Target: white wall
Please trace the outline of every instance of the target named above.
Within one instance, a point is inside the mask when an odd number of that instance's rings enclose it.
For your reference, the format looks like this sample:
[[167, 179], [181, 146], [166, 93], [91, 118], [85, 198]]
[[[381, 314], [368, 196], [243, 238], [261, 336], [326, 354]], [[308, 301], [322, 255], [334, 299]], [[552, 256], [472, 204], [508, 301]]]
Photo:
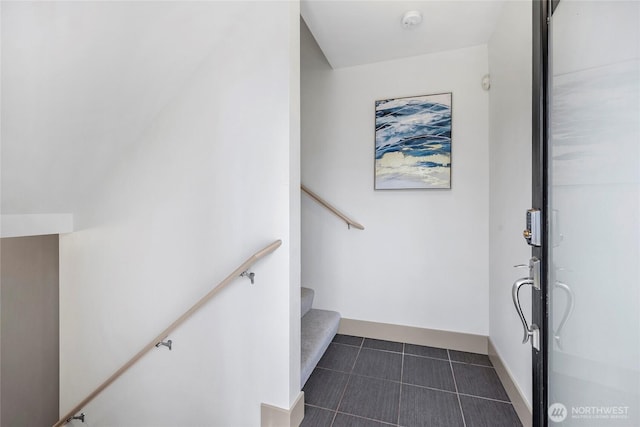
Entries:
[[211, 33], [223, 31], [229, 23], [201, 11], [208, 6], [178, 2], [71, 2], [52, 1], [48, 2], [2, 2], [2, 66], [0, 78], [2, 86], [2, 159], [0, 206], [2, 214], [54, 214], [75, 212], [83, 200], [103, 178], [113, 164], [139, 137], [217, 43]]
[[[124, 362], [254, 252], [278, 238], [284, 242], [280, 249], [254, 266], [257, 282], [252, 287], [247, 279], [238, 279], [170, 336], [174, 350], [155, 349], [84, 410], [92, 425], [144, 426], [209, 425], [259, 426], [261, 402], [288, 409], [299, 390], [299, 331], [290, 318], [299, 319], [299, 293], [296, 260], [299, 236], [295, 218], [299, 215], [298, 168], [297, 101], [298, 6], [282, 3], [202, 2], [199, 13], [210, 15], [214, 48], [174, 98], [165, 107], [75, 216], [77, 231], [60, 237], [61, 412], [67, 411]], [[189, 31], [186, 27], [169, 31]]]
[[[511, 286], [515, 280], [528, 274], [527, 269], [514, 269], [513, 265], [529, 263], [530, 250], [522, 237], [525, 221], [525, 211], [531, 207], [531, 81], [532, 77], [531, 52], [531, 4], [527, 2], [506, 2], [489, 43], [489, 65], [491, 77], [490, 106], [490, 167], [489, 246], [490, 284], [489, 288], [490, 338], [501, 358], [523, 394], [531, 403], [531, 345], [521, 345], [523, 330], [511, 300]], [[520, 294], [526, 316], [530, 319], [530, 291], [523, 289]]]
[[289, 2], [290, 16], [290, 34], [289, 57], [290, 61], [289, 80], [289, 123], [290, 127], [289, 164], [289, 220], [290, 224], [289, 243], [289, 289], [290, 293], [289, 318], [289, 365], [290, 373], [289, 378], [290, 404], [293, 404], [299, 393], [300, 383], [301, 350], [300, 295], [301, 269], [301, 224], [300, 161], [301, 117], [300, 104], [301, 100], [300, 85], [300, 2]]
[[[486, 45], [412, 58], [331, 70], [309, 32], [304, 28], [302, 42], [302, 182], [366, 227], [364, 231], [348, 230], [344, 224], [306, 197], [302, 198], [302, 283], [316, 290], [315, 306], [339, 311], [343, 317], [371, 321], [488, 335], [488, 93], [481, 89], [481, 78], [488, 70]], [[427, 190], [373, 191], [374, 155], [374, 100], [443, 92], [453, 92], [452, 190]]]

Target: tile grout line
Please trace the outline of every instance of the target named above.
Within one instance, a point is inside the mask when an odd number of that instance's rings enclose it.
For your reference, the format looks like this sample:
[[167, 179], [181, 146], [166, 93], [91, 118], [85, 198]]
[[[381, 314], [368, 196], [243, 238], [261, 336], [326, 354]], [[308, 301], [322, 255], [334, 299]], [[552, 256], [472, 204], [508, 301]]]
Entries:
[[[396, 384], [400, 384], [400, 381], [375, 376], [371, 375], [366, 375], [358, 373], [351, 373], [334, 369], [319, 366], [315, 369], [327, 370], [328, 371], [340, 373], [350, 375], [356, 376], [364, 378], [375, 379]], [[405, 384], [415, 385], [415, 386], [419, 387], [423, 387], [423, 386], [416, 385], [414, 384], [407, 383]], [[424, 387], [425, 388], [430, 388], [428, 387]], [[446, 390], [441, 390], [444, 391], [448, 391]], [[434, 390], [438, 390], [440, 389], [436, 389]]]
[[453, 378], [456, 395], [459, 405], [463, 422], [463, 426], [466, 427], [466, 422], [464, 413], [462, 407], [461, 402], [460, 395], [458, 391], [457, 384], [455, 377], [455, 372], [454, 374], [453, 366], [451, 361], [450, 354], [449, 350], [447, 348], [447, 353], [449, 357], [449, 359], [450, 367]]
[[332, 427], [334, 423], [336, 418], [337, 418], [338, 410], [340, 407], [345, 394], [350, 382], [352, 375], [352, 373], [354, 369], [361, 351], [363, 347], [364, 342], [364, 338], [363, 338], [357, 354], [350, 371], [348, 374], [348, 379], [337, 406], [331, 424]]
[[492, 366], [479, 364], [466, 362], [451, 360], [452, 363], [468, 365], [473, 366], [487, 368], [496, 370], [494, 369], [496, 368]]
[[325, 410], [330, 412], [334, 412], [334, 410], [313, 404], [307, 403], [306, 403], [303, 405]]
[[514, 404], [511, 401], [507, 401], [493, 398], [475, 395], [470, 394], [466, 393], [457, 393], [463, 396], [469, 397], [486, 400], [512, 405]]
[[359, 347], [358, 352], [355, 359], [354, 360], [353, 364], [349, 373], [350, 376], [351, 374], [355, 368], [355, 366], [359, 357], [359, 356], [364, 344], [365, 339], [363, 336], [361, 343]]
[[388, 353], [399, 354], [403, 354], [403, 351], [398, 351], [383, 349], [371, 347], [363, 347], [364, 349], [371, 350], [379, 351]]
[[392, 423], [390, 423], [380, 420], [366, 417], [358, 415], [340, 411], [337, 411], [337, 413], [349, 416], [350, 417], [367, 420], [372, 421], [386, 425], [397, 427], [397, 425]]
[[449, 361], [449, 359], [445, 358], [434, 357], [428, 356], [419, 355], [410, 353], [404, 353], [408, 356], [409, 356], [426, 359], [434, 360]]
[[[418, 385], [419, 384], [406, 383], [402, 383], [402, 385], [407, 385], [407, 386], [416, 388], [429, 390], [439, 392], [451, 394], [459, 394], [455, 391], [441, 389], [433, 387]], [[471, 396], [474, 397], [479, 397], [477, 396]]]
[[405, 343], [403, 343], [402, 346], [401, 370], [400, 375], [400, 387], [399, 392], [398, 409], [397, 424], [399, 427], [400, 423], [401, 403], [402, 399], [403, 371], [404, 366], [405, 350]]

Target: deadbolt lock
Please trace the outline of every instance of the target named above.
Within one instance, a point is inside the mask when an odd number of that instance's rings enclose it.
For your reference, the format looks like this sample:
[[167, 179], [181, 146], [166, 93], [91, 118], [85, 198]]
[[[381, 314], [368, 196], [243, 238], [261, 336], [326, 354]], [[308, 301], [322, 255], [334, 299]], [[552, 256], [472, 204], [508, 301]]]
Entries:
[[528, 244], [532, 246], [541, 246], [542, 234], [541, 211], [537, 209], [529, 209], [526, 213], [526, 229], [524, 230], [523, 235]]

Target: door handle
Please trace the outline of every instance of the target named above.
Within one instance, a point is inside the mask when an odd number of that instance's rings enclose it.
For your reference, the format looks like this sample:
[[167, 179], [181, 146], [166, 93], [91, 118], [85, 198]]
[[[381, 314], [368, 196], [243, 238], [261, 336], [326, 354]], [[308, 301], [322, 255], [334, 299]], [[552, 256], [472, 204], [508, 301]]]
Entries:
[[514, 282], [512, 289], [512, 297], [514, 305], [522, 323], [524, 330], [523, 344], [527, 342], [530, 338], [532, 346], [537, 350], [540, 350], [539, 328], [534, 324], [529, 326], [523, 313], [519, 299], [519, 291], [524, 286], [531, 286], [535, 287], [535, 283], [533, 278], [523, 278]]
[[566, 294], [568, 299], [566, 308], [562, 318], [554, 334], [554, 338], [560, 350], [563, 350], [561, 343], [561, 332], [568, 320], [572, 313], [574, 309], [574, 296], [573, 292], [569, 286], [562, 282], [556, 280], [555, 284], [555, 288], [559, 288], [563, 290]]

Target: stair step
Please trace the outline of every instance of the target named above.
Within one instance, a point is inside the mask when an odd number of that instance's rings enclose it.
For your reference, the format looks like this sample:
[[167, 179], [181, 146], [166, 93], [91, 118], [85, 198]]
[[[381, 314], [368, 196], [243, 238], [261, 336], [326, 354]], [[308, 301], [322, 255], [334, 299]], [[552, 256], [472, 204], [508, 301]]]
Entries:
[[301, 318], [308, 313], [312, 306], [314, 297], [314, 291], [309, 288], [301, 287]]
[[340, 314], [333, 311], [315, 309], [311, 309], [301, 320], [301, 389], [308, 379], [336, 334], [338, 330], [340, 319]]

